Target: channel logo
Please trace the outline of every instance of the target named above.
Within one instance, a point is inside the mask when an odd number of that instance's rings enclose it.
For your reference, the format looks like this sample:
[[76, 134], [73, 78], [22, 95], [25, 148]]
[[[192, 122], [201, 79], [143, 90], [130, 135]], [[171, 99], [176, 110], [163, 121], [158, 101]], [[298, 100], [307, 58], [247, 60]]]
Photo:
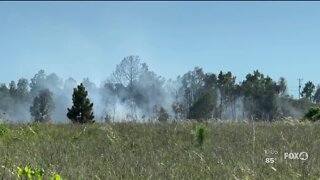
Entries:
[[300, 160], [304, 161], [308, 159], [308, 157], [309, 157], [307, 152], [299, 152], [301, 153], [297, 152], [289, 152], [291, 153], [285, 152], [284, 155], [284, 160]]

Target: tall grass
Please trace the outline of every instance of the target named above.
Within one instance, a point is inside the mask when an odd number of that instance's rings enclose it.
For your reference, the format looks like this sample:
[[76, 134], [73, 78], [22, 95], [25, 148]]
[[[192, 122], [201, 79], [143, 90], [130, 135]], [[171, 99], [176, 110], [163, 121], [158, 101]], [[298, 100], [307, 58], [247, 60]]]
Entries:
[[[16, 179], [16, 167], [42, 167], [48, 175], [56, 172], [64, 179], [315, 179], [320, 177], [320, 150], [320, 125], [316, 123], [309, 124], [291, 123], [255, 123], [254, 127], [249, 123], [209, 123], [206, 127], [209, 133], [205, 136], [199, 129], [199, 141], [195, 141], [193, 132], [195, 127], [192, 123], [162, 124], [153, 124], [115, 123], [114, 124], [74, 125], [70, 124], [56, 125], [45, 124], [31, 125], [24, 124], [7, 126], [8, 130], [4, 135], [0, 136], [0, 179]], [[306, 151], [309, 155], [309, 159], [305, 161], [293, 160], [286, 160], [282, 158], [284, 152], [295, 152]], [[271, 149], [278, 151], [276, 163], [272, 164], [266, 164], [264, 150]], [[201, 141], [202, 148], [197, 147]]]

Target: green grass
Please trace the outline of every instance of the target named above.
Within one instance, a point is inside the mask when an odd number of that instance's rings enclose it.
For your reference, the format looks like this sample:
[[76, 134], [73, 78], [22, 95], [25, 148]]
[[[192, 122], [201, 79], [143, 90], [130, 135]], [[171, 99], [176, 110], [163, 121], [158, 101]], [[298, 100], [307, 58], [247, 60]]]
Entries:
[[[254, 123], [254, 127], [251, 123], [220, 123], [208, 124], [207, 128], [208, 132], [203, 142], [203, 146], [199, 147], [195, 131], [196, 123], [158, 124], [115, 123], [111, 124], [78, 125], [68, 124], [61, 124], [9, 125], [8, 129], [3, 125], [1, 126], [0, 143], [0, 179], [17, 179], [17, 166], [23, 167], [28, 166], [34, 168], [43, 168], [47, 174], [58, 173], [64, 179], [206, 179], [315, 179], [320, 177], [320, 124], [316, 123]], [[304, 151], [309, 154], [309, 159], [305, 161], [295, 160], [282, 160], [283, 152], [297, 152]], [[279, 154], [272, 156], [278, 158], [274, 164], [266, 164], [264, 150], [275, 149]]]

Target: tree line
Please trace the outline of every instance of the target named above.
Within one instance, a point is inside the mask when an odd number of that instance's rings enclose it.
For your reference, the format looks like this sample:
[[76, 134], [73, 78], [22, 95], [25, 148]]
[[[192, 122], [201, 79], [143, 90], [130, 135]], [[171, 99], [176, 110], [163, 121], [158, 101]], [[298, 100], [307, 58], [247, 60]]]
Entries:
[[247, 74], [244, 80], [238, 82], [232, 72], [221, 72], [217, 73], [205, 72], [199, 66], [174, 79], [167, 80], [150, 70], [147, 64], [142, 62], [138, 56], [127, 56], [117, 65], [114, 72], [98, 87], [86, 77], [79, 85], [74, 79], [70, 78], [64, 81], [54, 73], [47, 75], [42, 69], [29, 80], [23, 77], [16, 82], [12, 80], [8, 85], [0, 84], [0, 110], [2, 118], [6, 117], [10, 120], [18, 116], [22, 118], [31, 118], [35, 121], [48, 121], [57, 117], [69, 119], [73, 122], [94, 122], [94, 119], [107, 122], [123, 119], [134, 121], [144, 120], [151, 121], [178, 121], [186, 119], [209, 120], [244, 120], [271, 121], [292, 118], [300, 118], [311, 107], [317, 106], [320, 102], [320, 86], [316, 87], [310, 80], [304, 85], [300, 99], [296, 99], [288, 94], [286, 80], [282, 77], [277, 81], [257, 70]]

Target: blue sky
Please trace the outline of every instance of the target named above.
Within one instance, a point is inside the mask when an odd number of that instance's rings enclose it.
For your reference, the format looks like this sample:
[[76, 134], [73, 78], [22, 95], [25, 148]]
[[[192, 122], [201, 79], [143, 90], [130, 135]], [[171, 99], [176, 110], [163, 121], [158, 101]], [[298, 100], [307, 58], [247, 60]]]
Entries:
[[304, 83], [309, 79], [316, 84], [320, 83], [320, 2], [0, 2], [0, 82], [7, 83], [11, 80], [16, 80], [21, 77], [31, 78], [40, 69], [44, 69], [48, 73], [54, 72], [65, 79], [71, 76], [79, 81], [86, 77], [98, 84], [107, 78], [114, 71], [115, 67], [126, 55], [139, 55], [143, 61], [147, 63], [151, 70], [164, 77], [171, 78], [181, 75], [197, 66], [201, 67], [207, 72], [232, 71], [237, 77], [237, 81], [242, 81], [247, 73], [257, 69], [277, 80], [282, 76], [287, 79], [290, 94], [297, 95], [298, 78], [304, 78]]

